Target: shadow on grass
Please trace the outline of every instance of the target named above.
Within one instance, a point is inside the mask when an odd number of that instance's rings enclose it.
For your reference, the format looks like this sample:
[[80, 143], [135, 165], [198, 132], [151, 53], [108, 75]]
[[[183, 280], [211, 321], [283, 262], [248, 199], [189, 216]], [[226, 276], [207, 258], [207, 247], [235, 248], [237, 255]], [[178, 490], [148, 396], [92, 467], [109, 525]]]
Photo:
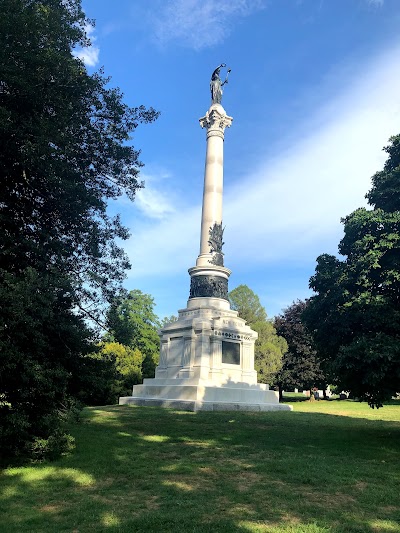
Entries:
[[400, 423], [375, 421], [315, 413], [282, 412], [270, 413], [188, 413], [155, 408], [113, 407], [86, 409], [82, 424], [72, 428], [77, 442], [77, 452], [55, 463], [7, 469], [1, 478], [3, 511], [0, 521], [5, 527], [4, 531], [158, 531], [162, 532], [247, 531], [301, 532], [305, 533], [378, 532], [387, 533], [399, 530], [400, 512], [398, 498], [400, 487]]

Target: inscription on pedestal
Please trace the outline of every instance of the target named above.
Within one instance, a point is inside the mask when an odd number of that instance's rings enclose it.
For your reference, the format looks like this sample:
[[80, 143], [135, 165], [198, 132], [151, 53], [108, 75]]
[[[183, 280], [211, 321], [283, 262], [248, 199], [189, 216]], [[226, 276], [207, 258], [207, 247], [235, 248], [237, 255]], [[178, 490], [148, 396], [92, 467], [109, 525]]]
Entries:
[[230, 339], [247, 340], [251, 340], [251, 338], [249, 335], [239, 334], [235, 332], [228, 331], [214, 330], [214, 335], [224, 337]]
[[191, 281], [190, 294], [189, 299], [199, 297], [207, 297], [220, 298], [228, 301], [228, 280], [224, 278], [218, 276], [206, 275], [199, 275], [191, 277]]
[[224, 326], [233, 327], [241, 327], [242, 325], [243, 324], [238, 321], [230, 320], [231, 319], [226, 319], [222, 321], [224, 325]]

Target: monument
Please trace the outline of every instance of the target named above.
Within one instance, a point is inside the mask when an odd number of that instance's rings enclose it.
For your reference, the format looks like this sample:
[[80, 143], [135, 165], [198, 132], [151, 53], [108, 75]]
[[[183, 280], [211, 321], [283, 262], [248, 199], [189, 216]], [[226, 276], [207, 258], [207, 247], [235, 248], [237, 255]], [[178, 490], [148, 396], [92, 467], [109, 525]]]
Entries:
[[291, 406], [279, 404], [278, 393], [269, 389], [268, 385], [257, 383], [257, 374], [254, 368], [254, 345], [258, 335], [230, 307], [228, 296], [228, 281], [231, 271], [224, 266], [222, 209], [223, 201], [223, 149], [225, 129], [231, 126], [233, 118], [227, 115], [222, 105], [222, 88], [228, 81], [229, 69], [223, 83], [220, 77], [220, 71], [227, 66], [223, 63], [212, 72], [210, 84], [211, 106], [199, 123], [206, 131], [206, 155], [201, 224], [200, 251], [195, 266], [189, 269], [190, 279], [190, 293], [186, 308], [179, 311], [178, 320], [160, 329], [160, 357], [154, 378], [145, 379], [142, 385], [134, 385], [132, 396], [119, 398], [119, 404], [154, 405], [194, 411], [203, 410], [244, 410], [251, 411], [290, 410]]

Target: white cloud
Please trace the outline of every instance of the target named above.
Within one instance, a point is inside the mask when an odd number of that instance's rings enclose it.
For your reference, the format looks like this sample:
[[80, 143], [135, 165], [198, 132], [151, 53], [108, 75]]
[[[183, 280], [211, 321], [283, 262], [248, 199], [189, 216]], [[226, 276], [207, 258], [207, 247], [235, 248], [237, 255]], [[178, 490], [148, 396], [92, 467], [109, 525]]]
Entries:
[[382, 6], [384, 4], [384, 0], [366, 0], [368, 4], [378, 6]]
[[160, 220], [164, 219], [169, 215], [175, 212], [174, 199], [174, 195], [171, 191], [170, 181], [172, 177], [169, 173], [162, 169], [156, 168], [152, 170], [150, 166], [145, 173], [141, 171], [140, 178], [144, 181], [145, 187], [136, 191], [135, 205], [147, 218]]
[[94, 67], [98, 64], [99, 60], [99, 55], [100, 51], [99, 47], [93, 44], [96, 39], [94, 35], [95, 28], [89, 24], [85, 26], [85, 30], [92, 43], [91, 46], [78, 49], [73, 51], [73, 55], [78, 58], [82, 60], [86, 66], [90, 67]]
[[100, 51], [98, 47], [91, 45], [93, 46], [85, 48], [75, 51], [74, 51], [73, 55], [78, 58], [82, 60], [86, 66], [93, 67], [97, 65], [99, 61], [99, 51]]
[[153, 19], [154, 27], [157, 39], [162, 43], [174, 40], [178, 41], [185, 45], [195, 49], [202, 49], [222, 42], [229, 33], [235, 18], [246, 16], [265, 7], [266, 0], [166, 0], [158, 16]]
[[165, 194], [155, 189], [147, 187], [136, 192], [135, 205], [148, 217], [154, 219], [164, 219], [168, 214], [172, 213], [176, 210]]
[[[237, 186], [229, 186], [229, 176], [225, 175], [224, 211], [226, 264], [231, 268], [248, 263], [255, 268], [284, 259], [298, 264], [315, 259], [320, 253], [336, 251], [342, 230], [339, 219], [365, 203], [364, 196], [370, 187], [370, 176], [381, 168], [386, 156], [382, 149], [389, 137], [398, 132], [400, 121], [400, 73], [392, 69], [400, 52], [398, 45], [373, 62], [354, 72], [354, 77], [342, 94], [328, 98], [329, 104], [317, 113], [314, 120], [299, 130], [300, 141], [248, 172]], [[163, 276], [183, 271], [193, 265], [198, 253], [201, 209], [200, 198], [198, 205], [168, 214], [164, 220], [133, 236], [126, 247], [134, 265], [130, 277]], [[255, 141], [262, 152], [262, 138]]]
[[128, 277], [143, 277], [150, 276], [161, 277], [167, 274], [184, 272], [194, 261], [199, 253], [200, 237], [200, 225], [201, 207], [185, 209], [175, 213], [167, 219], [158, 224], [154, 224], [146, 228], [141, 227], [139, 231], [135, 231], [133, 235], [128, 242], [124, 244], [124, 248], [130, 257], [133, 266], [132, 270], [128, 273]]

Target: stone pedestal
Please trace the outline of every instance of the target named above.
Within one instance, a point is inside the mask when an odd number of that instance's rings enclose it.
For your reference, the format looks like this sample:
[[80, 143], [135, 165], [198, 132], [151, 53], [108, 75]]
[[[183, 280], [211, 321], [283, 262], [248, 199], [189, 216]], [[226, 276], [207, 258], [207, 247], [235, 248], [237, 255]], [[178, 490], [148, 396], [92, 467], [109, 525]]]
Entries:
[[179, 320], [163, 328], [160, 332], [161, 345], [159, 362], [154, 379], [145, 379], [143, 385], [134, 385], [132, 396], [120, 398], [119, 404], [155, 405], [187, 410], [249, 410], [254, 411], [277, 410], [289, 410], [290, 406], [279, 404], [277, 392], [269, 390], [268, 385], [257, 384], [257, 374], [254, 368], [254, 345], [257, 335], [238, 315], [236, 311], [231, 310], [228, 302], [218, 298], [190, 298], [187, 308], [179, 311]]
[[195, 266], [189, 269], [191, 280], [189, 300], [185, 309], [179, 311], [179, 317], [177, 321], [166, 326], [160, 331], [160, 358], [154, 379], [145, 379], [143, 385], [134, 385], [132, 396], [119, 398], [119, 404], [155, 405], [195, 411], [200, 410], [249, 410], [253, 411], [290, 410], [291, 406], [279, 404], [278, 393], [269, 389], [268, 385], [257, 384], [257, 374], [254, 368], [254, 345], [257, 335], [230, 307], [228, 299], [228, 281], [231, 271], [224, 267], [222, 248], [223, 149], [225, 127], [231, 126], [232, 118], [227, 115], [221, 104], [213, 104], [204, 117], [200, 119], [200, 125], [207, 130], [207, 142], [201, 227], [200, 252]]

